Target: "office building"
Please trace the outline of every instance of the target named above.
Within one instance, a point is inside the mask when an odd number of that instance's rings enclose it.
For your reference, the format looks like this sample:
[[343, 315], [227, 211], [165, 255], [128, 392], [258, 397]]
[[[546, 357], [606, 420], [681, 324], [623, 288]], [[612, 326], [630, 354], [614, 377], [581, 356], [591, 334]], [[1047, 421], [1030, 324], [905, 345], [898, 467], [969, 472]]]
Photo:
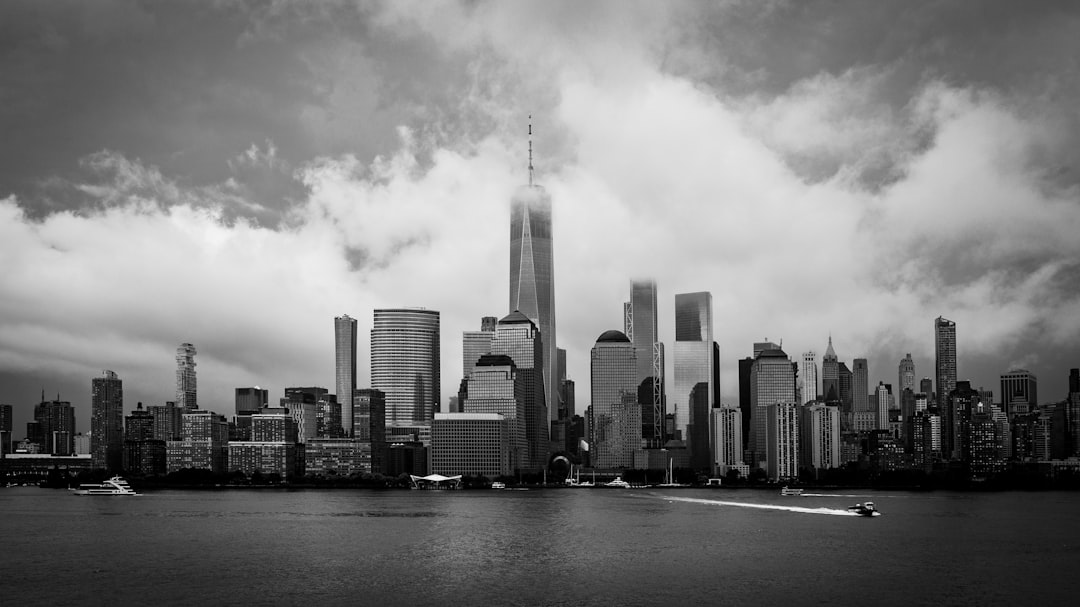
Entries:
[[840, 401], [840, 391], [839, 378], [840, 364], [834, 349], [830, 334], [826, 351], [823, 357], [822, 366], [822, 383], [821, 394], [824, 402], [836, 402]]
[[713, 406], [714, 381], [712, 297], [708, 291], [675, 295], [674, 390], [671, 400], [675, 415], [676, 438], [687, 441], [692, 462], [709, 462], [709, 411]]
[[918, 387], [915, 382], [915, 370], [913, 358], [909, 352], [900, 362], [898, 368], [898, 376], [897, 393], [902, 393], [904, 389], [909, 389], [914, 393], [918, 391]]
[[767, 472], [768, 478], [773, 481], [797, 479], [799, 470], [799, 406], [794, 402], [776, 402], [765, 407], [767, 450], [766, 448]]
[[818, 369], [816, 359], [816, 353], [812, 350], [802, 354], [799, 382], [800, 380], [801, 390], [800, 400], [803, 405], [817, 400], [819, 394], [818, 377]]
[[954, 322], [939, 316], [935, 321], [935, 381], [937, 402], [942, 414], [942, 435], [943, 447], [946, 457], [954, 456], [956, 438], [955, 429], [955, 412], [948, 404], [949, 394], [956, 389], [957, 375], [956, 328]]
[[197, 398], [196, 364], [194, 358], [196, 354], [196, 348], [191, 343], [183, 343], [177, 348], [176, 355], [177, 370], [176, 375], [176, 397], [175, 404], [184, 411], [193, 411], [198, 409]]
[[[547, 399], [545, 393], [546, 385], [542, 367], [544, 349], [542, 332], [533, 321], [522, 313], [515, 311], [498, 321], [492, 341], [491, 356], [507, 356], [516, 365], [516, 375], [524, 384], [525, 430], [528, 454], [521, 467], [538, 472], [546, 466], [549, 447], [550, 417], [546, 408]], [[473, 410], [466, 403], [463, 412], [482, 412]], [[470, 386], [468, 399], [473, 399]], [[481, 411], [494, 414], [499, 411]]]
[[72, 455], [74, 451], [73, 438], [76, 433], [75, 424], [75, 412], [70, 402], [57, 400], [45, 401], [43, 393], [42, 402], [35, 406], [34, 411], [35, 420], [38, 425], [36, 431], [40, 438], [43, 453], [54, 455]]
[[[530, 139], [529, 184], [517, 189], [512, 198], [510, 224], [510, 267], [508, 312], [519, 311], [538, 327], [542, 339], [543, 349], [541, 362], [538, 366], [544, 384], [543, 391], [545, 398], [543, 409], [551, 418], [544, 423], [556, 418], [558, 407], [554, 400], [558, 392], [556, 325], [552, 228], [552, 209], [550, 197], [543, 187], [533, 182]], [[522, 364], [515, 360], [521, 369]]]
[[304, 446], [304, 469], [306, 475], [320, 477], [344, 477], [357, 476], [367, 473], [381, 473], [379, 468], [373, 463], [374, 452], [369, 442], [348, 438], [316, 438], [308, 441]]
[[[490, 354], [480, 358], [468, 377], [468, 396], [462, 405], [462, 413], [484, 415], [498, 415], [500, 419], [499, 425], [504, 428], [506, 434], [500, 440], [505, 441], [511, 470], [516, 470], [534, 465], [530, 458], [528, 434], [529, 407], [535, 405], [537, 383], [535, 374], [520, 372], [510, 355]], [[457, 427], [464, 418], [454, 418], [455, 423], [447, 425]], [[536, 415], [534, 410], [534, 422], [541, 422], [546, 419]], [[530, 390], [533, 396], [530, 400]]]
[[754, 405], [752, 412], [752, 429], [750, 450], [753, 454], [752, 461], [747, 463], [752, 467], [768, 467], [762, 463], [767, 457], [768, 420], [767, 416], [768, 408], [779, 403], [795, 403], [795, 383], [794, 372], [790, 359], [783, 350], [778, 348], [759, 351], [751, 370], [751, 400]]
[[236, 415], [241, 415], [254, 413], [267, 406], [268, 402], [268, 390], [257, 387], [235, 388], [235, 411]]
[[838, 380], [840, 399], [841, 412], [850, 415], [854, 409], [854, 375], [845, 362], [838, 362]]
[[639, 403], [642, 407], [643, 436], [649, 447], [658, 448], [665, 442], [664, 421], [666, 410], [664, 394], [664, 347], [658, 337], [657, 289], [655, 280], [636, 280], [631, 282], [631, 300], [624, 304], [624, 332], [634, 345], [637, 362], [636, 378], [638, 387]]
[[852, 394], [853, 400], [853, 411], [857, 413], [862, 412], [870, 412], [869, 399], [869, 376], [867, 359], [863, 358], [855, 358], [853, 362], [852, 374], [853, 378]]
[[465, 475], [470, 476], [482, 476], [492, 479], [513, 474], [514, 470], [511, 461], [510, 423], [503, 415], [495, 413], [436, 413], [432, 427], [431, 473], [447, 476]]
[[125, 431], [123, 455], [123, 468], [127, 474], [138, 474], [148, 476], [165, 474], [166, 469], [166, 441], [155, 438], [155, 422], [154, 415], [149, 411], [143, 409], [143, 404], [139, 402], [135, 411], [125, 418]]
[[259, 474], [282, 481], [289, 480], [303, 475], [303, 450], [297, 446], [297, 427], [289, 411], [283, 408], [266, 408], [251, 415], [251, 441], [230, 441], [227, 446], [228, 460], [228, 470], [241, 472], [249, 476]]
[[340, 405], [341, 411], [341, 425], [346, 435], [351, 436], [353, 409], [353, 398], [357, 384], [357, 320], [345, 314], [334, 319], [335, 339], [335, 386], [337, 401]]
[[0, 455], [12, 453], [12, 434], [13, 412], [12, 406], [8, 404], [0, 404]]
[[96, 469], [103, 469], [113, 472], [120, 472], [122, 468], [123, 446], [123, 397], [122, 380], [112, 371], [106, 370], [101, 377], [92, 378], [91, 443], [92, 466]]
[[620, 331], [610, 330], [600, 335], [591, 351], [590, 377], [591, 381], [591, 405], [589, 409], [590, 454], [592, 466], [613, 468], [633, 466], [634, 452], [641, 447], [641, 425], [640, 407], [637, 402], [637, 363], [635, 349], [628, 337]]
[[875, 414], [875, 429], [880, 430], [889, 430], [890, 419], [889, 418], [889, 412], [891, 408], [892, 398], [889, 385], [880, 382], [876, 389], [874, 402], [875, 406], [873, 411]]
[[154, 439], [163, 441], [180, 440], [182, 425], [182, 416], [183, 410], [172, 401], [167, 401], [164, 405], [151, 406], [147, 409], [154, 421]]
[[1037, 380], [1034, 374], [1025, 369], [1012, 370], [1000, 376], [1001, 392], [1001, 403], [1006, 413], [1010, 418], [1017, 415], [1025, 415], [1038, 409], [1037, 388]]
[[742, 433], [742, 437], [744, 448], [748, 447], [750, 442], [751, 425], [753, 406], [751, 395], [751, 375], [754, 359], [753, 357], [747, 357], [739, 360], [738, 366], [739, 372], [739, 406], [741, 414], [743, 428]]
[[386, 401], [386, 424], [392, 436], [406, 436], [416, 433], [425, 438], [429, 433], [432, 417], [440, 402], [440, 316], [438, 311], [416, 308], [374, 309], [374, 320], [371, 332], [371, 387], [384, 393]]
[[467, 378], [479, 360], [483, 355], [490, 354], [492, 340], [498, 319], [492, 316], [486, 316], [481, 318], [481, 327], [479, 331], [469, 331], [463, 332], [463, 368], [462, 377]]

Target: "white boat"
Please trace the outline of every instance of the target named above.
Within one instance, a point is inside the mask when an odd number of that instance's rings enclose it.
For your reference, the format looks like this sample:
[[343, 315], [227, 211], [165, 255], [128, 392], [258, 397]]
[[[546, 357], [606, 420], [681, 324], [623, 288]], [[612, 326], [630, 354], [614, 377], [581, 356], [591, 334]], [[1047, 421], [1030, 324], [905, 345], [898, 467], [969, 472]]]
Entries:
[[614, 480], [604, 484], [605, 487], [618, 488], [629, 488], [632, 486], [630, 484], [622, 479], [621, 476], [617, 476]]
[[491, 489], [506, 489], [506, 486], [504, 482], [496, 481], [491, 484]]
[[804, 490], [800, 488], [791, 488], [784, 486], [781, 491], [781, 496], [801, 496]]
[[75, 495], [139, 495], [130, 486], [126, 480], [116, 475], [100, 484], [81, 484], [78, 488], [73, 490]]
[[863, 504], [857, 504], [848, 508], [848, 511], [856, 514], [860, 516], [865, 516], [869, 517], [876, 516], [880, 516], [880, 511], [877, 511], [873, 502], [868, 501]]

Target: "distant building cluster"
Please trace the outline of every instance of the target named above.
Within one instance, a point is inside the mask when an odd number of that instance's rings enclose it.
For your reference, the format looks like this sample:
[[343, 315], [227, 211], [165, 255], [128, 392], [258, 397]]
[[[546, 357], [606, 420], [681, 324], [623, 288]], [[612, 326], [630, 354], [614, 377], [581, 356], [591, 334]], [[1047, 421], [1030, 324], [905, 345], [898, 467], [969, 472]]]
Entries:
[[348, 477], [369, 474], [465, 475], [495, 477], [576, 470], [687, 470], [698, 476], [751, 477], [780, 482], [828, 478], [831, 471], [854, 468], [885, 472], [949, 470], [971, 479], [990, 478], [1020, 463], [1049, 462], [1080, 468], [1080, 369], [1071, 369], [1066, 398], [1052, 403], [1038, 400], [1036, 376], [1019, 368], [1001, 375], [999, 396], [957, 378], [957, 324], [940, 316], [934, 322], [934, 376], [918, 379], [911, 354], [899, 360], [897, 382], [871, 384], [867, 358], [838, 359], [831, 336], [821, 359], [811, 350], [793, 358], [771, 340], [752, 344], [752, 355], [738, 361], [738, 403], [724, 403], [720, 396], [720, 352], [713, 333], [712, 294], [704, 291], [674, 295], [673, 381], [665, 377], [665, 345], [658, 338], [658, 290], [654, 279], [633, 280], [622, 313], [622, 328], [601, 331], [590, 352], [589, 407], [576, 411], [575, 383], [566, 374], [566, 351], [556, 347], [556, 334], [551, 199], [532, 179], [531, 159], [529, 184], [518, 189], [511, 200], [509, 305], [505, 315], [481, 317], [479, 330], [462, 334], [463, 368], [458, 393], [441, 405], [440, 312], [421, 308], [375, 309], [370, 337], [370, 387], [357, 387], [358, 322], [346, 314], [334, 319], [335, 394], [323, 387], [288, 387], [276, 402], [260, 387], [236, 387], [231, 416], [200, 407], [196, 378], [196, 348], [188, 342], [177, 347], [175, 400], [123, 413], [123, 381], [111, 370], [91, 380], [91, 425], [89, 435], [77, 433], [72, 403], [42, 397], [21, 441], [13, 442], [11, 405], [0, 405], [0, 446], [6, 471], [64, 464], [72, 469], [99, 469], [151, 476], [189, 470], [286, 480], [307, 476]]

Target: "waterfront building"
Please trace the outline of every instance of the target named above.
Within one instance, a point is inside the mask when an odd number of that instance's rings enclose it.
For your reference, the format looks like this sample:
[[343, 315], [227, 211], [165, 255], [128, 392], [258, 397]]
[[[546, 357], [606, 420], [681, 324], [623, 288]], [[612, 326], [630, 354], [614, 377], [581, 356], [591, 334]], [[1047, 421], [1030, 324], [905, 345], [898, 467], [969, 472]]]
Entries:
[[289, 411], [284, 408], [264, 408], [251, 415], [251, 441], [230, 441], [227, 446], [229, 472], [239, 471], [249, 476], [259, 473], [265, 475], [275, 475], [282, 480], [289, 480], [303, 475], [303, 449], [297, 445], [297, 427]]
[[255, 387], [235, 388], [235, 411], [236, 415], [250, 414], [258, 411], [267, 406], [268, 402], [268, 390]]
[[840, 380], [840, 364], [834, 350], [830, 334], [828, 341], [827, 349], [823, 357], [822, 366], [822, 397], [824, 402], [837, 402], [841, 400], [839, 378]]
[[122, 381], [113, 371], [105, 370], [101, 377], [92, 378], [91, 441], [92, 466], [96, 469], [103, 469], [113, 472], [121, 472], [123, 453], [123, 392]]
[[1001, 375], [1000, 379], [1001, 389], [1001, 402], [1006, 414], [1010, 417], [1027, 414], [1038, 409], [1037, 388], [1037, 380], [1034, 374], [1024, 369], [1015, 369]]
[[[516, 367], [515, 375], [523, 382], [524, 396], [525, 432], [527, 452], [526, 458], [521, 464], [522, 468], [539, 472], [546, 466], [550, 440], [550, 418], [546, 409], [545, 383], [542, 366], [544, 349], [542, 332], [533, 321], [522, 313], [515, 311], [503, 318], [497, 323], [491, 347], [491, 355], [509, 357]], [[478, 411], [470, 409], [467, 401], [463, 411], [470, 412], [503, 413], [509, 419], [508, 411]], [[472, 386], [469, 385], [468, 400], [472, 400]]]
[[816, 401], [819, 395], [818, 378], [818, 369], [816, 359], [816, 354], [813, 350], [802, 353], [800, 374], [801, 390], [800, 398], [801, 404], [804, 404]]
[[341, 426], [341, 408], [336, 395], [330, 394], [328, 389], [320, 387], [287, 387], [284, 391], [284, 400], [290, 403], [315, 404], [316, 436], [327, 438], [340, 438], [345, 436], [345, 431]]
[[335, 341], [335, 387], [337, 400], [341, 409], [341, 426], [346, 434], [351, 436], [353, 411], [353, 398], [357, 384], [357, 339], [358, 327], [357, 320], [344, 313], [343, 315], [334, 319]]
[[[676, 437], [686, 441], [692, 462], [708, 464], [710, 455], [709, 436], [709, 411], [713, 406], [714, 380], [712, 297], [710, 292], [696, 292], [675, 295], [674, 392], [672, 399], [676, 424]], [[696, 401], [691, 401], [691, 396], [696, 396]]]
[[70, 402], [57, 400], [45, 401], [43, 393], [42, 402], [34, 407], [34, 417], [37, 424], [36, 431], [39, 435], [43, 453], [54, 455], [70, 455], [74, 453], [73, 446], [73, 437], [76, 433], [75, 424], [75, 412]]
[[429, 440], [430, 424], [434, 411], [438, 408], [440, 399], [440, 315], [438, 311], [416, 308], [374, 309], [374, 320], [371, 332], [371, 376], [372, 388], [384, 392], [386, 401], [386, 425], [390, 435], [400, 437], [418, 433], [423, 440]]
[[739, 360], [738, 366], [739, 370], [739, 404], [742, 420], [742, 437], [744, 449], [749, 447], [750, 439], [753, 404], [751, 397], [751, 375], [754, 359], [753, 357], [748, 357]]
[[728, 405], [723, 405], [711, 411], [713, 418], [712, 424], [714, 452], [712, 470], [713, 474], [720, 475], [726, 475], [728, 471], [734, 469], [742, 471], [746, 466], [743, 459], [744, 447], [742, 437], [742, 414], [739, 407]]
[[494, 478], [513, 474], [514, 468], [511, 462], [511, 422], [500, 413], [436, 413], [432, 424], [431, 472], [445, 476], [466, 475]]
[[375, 453], [369, 442], [351, 438], [317, 438], [308, 440], [304, 449], [304, 467], [306, 475], [320, 477], [345, 477], [356, 476], [367, 473], [376, 473], [381, 472], [372, 461]]
[[227, 451], [229, 426], [224, 416], [209, 411], [197, 410], [184, 412], [182, 416], [181, 436], [180, 440], [166, 442], [167, 454], [167, 472], [173, 472], [185, 469], [198, 469], [209, 470], [215, 473], [222, 473], [226, 469], [228, 457]]
[[943, 454], [947, 457], [959, 458], [959, 451], [956, 447], [956, 419], [955, 410], [949, 404], [948, 398], [951, 392], [956, 389], [957, 377], [956, 328], [955, 322], [939, 316], [935, 321], [935, 381], [937, 402], [942, 410], [942, 426]]
[[305, 444], [309, 441], [318, 437], [318, 409], [316, 403], [292, 402], [282, 397], [279, 402], [281, 408], [287, 410], [296, 428], [297, 438], [297, 443], [301, 444]]
[[1070, 456], [1080, 456], [1080, 369], [1074, 368], [1070, 370], [1068, 384], [1067, 414], [1069, 446], [1069, 452]]
[[963, 459], [971, 476], [977, 478], [984, 478], [1003, 470], [1005, 461], [1001, 456], [1002, 438], [999, 425], [993, 418], [991, 407], [980, 400], [971, 404], [964, 420]]
[[384, 456], [386, 448], [386, 431], [385, 420], [386, 400], [384, 392], [373, 389], [359, 389], [354, 398], [354, 424], [352, 436], [364, 444], [368, 445], [370, 453], [370, 471], [379, 473], [383, 471]]
[[177, 370], [176, 375], [176, 405], [184, 411], [193, 411], [198, 409], [197, 398], [196, 364], [194, 358], [197, 352], [194, 346], [189, 343], [183, 343], [177, 348], [176, 355]]
[[852, 394], [853, 400], [853, 411], [857, 413], [871, 411], [869, 404], [869, 376], [867, 359], [863, 358], [855, 358], [853, 362], [852, 374], [853, 378]]
[[818, 402], [806, 404], [801, 411], [801, 461], [803, 466], [813, 469], [815, 473], [825, 469], [836, 468], [841, 465], [841, 436], [839, 407]]
[[776, 402], [765, 407], [766, 415], [766, 454], [768, 478], [773, 481], [780, 481], [798, 478], [799, 466], [799, 406], [794, 402]]
[[172, 401], [166, 401], [164, 405], [149, 406], [147, 410], [153, 418], [154, 422], [154, 439], [164, 441], [179, 440], [181, 435], [183, 410]]
[[616, 330], [609, 330], [600, 335], [591, 351], [591, 405], [588, 410], [588, 422], [591, 465], [595, 467], [614, 468], [633, 466], [634, 452], [641, 447], [641, 409], [637, 402], [637, 387], [636, 383], [637, 363], [634, 345], [625, 334]]
[[773, 464], [763, 465], [762, 461], [767, 459], [768, 420], [767, 415], [768, 408], [779, 403], [795, 403], [795, 385], [794, 370], [789, 358], [783, 350], [778, 348], [759, 351], [751, 370], [751, 400], [753, 404], [752, 417], [753, 431], [749, 448], [752, 453], [751, 467], [760, 467], [772, 469]]
[[462, 377], [467, 378], [481, 357], [491, 352], [491, 345], [498, 319], [492, 316], [486, 316], [481, 318], [481, 327], [479, 331], [463, 331], [463, 368]]
[[11, 405], [7, 404], [0, 404], [0, 455], [12, 453], [12, 435], [13, 409]]
[[[554, 400], [558, 392], [556, 325], [554, 278], [552, 214], [551, 198], [544, 188], [533, 181], [531, 130], [530, 124], [530, 141], [529, 182], [515, 191], [511, 199], [509, 256], [510, 264], [508, 310], [521, 312], [539, 328], [543, 347], [542, 356], [537, 366], [543, 385], [544, 400], [542, 404], [543, 411], [550, 416], [545, 422], [545, 435], [548, 422], [557, 417], [558, 407]], [[515, 359], [520, 369], [524, 366]]]
[[664, 373], [664, 347], [658, 336], [657, 289], [655, 280], [643, 280], [631, 281], [631, 299], [624, 304], [624, 332], [634, 345], [637, 362], [636, 380], [638, 387], [638, 401], [642, 408], [643, 437], [649, 447], [658, 448], [663, 445], [665, 437], [663, 423], [666, 412], [663, 383]]

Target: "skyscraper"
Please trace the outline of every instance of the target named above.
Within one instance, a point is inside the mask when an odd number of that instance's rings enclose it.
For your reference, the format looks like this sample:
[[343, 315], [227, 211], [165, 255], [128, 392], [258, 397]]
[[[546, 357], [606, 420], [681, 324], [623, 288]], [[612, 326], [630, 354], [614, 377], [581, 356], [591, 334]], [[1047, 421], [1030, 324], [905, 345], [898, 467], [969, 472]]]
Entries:
[[853, 384], [852, 388], [853, 394], [853, 408], [856, 413], [872, 411], [869, 404], [869, 379], [867, 358], [857, 358], [853, 360]]
[[590, 375], [591, 379], [590, 434], [590, 453], [594, 467], [633, 467], [634, 451], [640, 448], [641, 438], [640, 408], [637, 402], [637, 363], [634, 345], [624, 333], [611, 329], [600, 335], [591, 351]]
[[841, 441], [839, 407], [817, 403], [802, 409], [801, 438], [801, 466], [812, 468], [816, 471], [839, 467], [841, 463], [840, 445]]
[[956, 323], [939, 316], [935, 321], [935, 385], [937, 397], [937, 402], [942, 414], [942, 447], [945, 455], [949, 456], [953, 453], [954, 441], [954, 424], [955, 416], [948, 399], [951, 392], [956, 389], [957, 373], [956, 334]]
[[11, 445], [12, 419], [13, 410], [11, 405], [7, 404], [0, 404], [0, 455], [12, 452]]
[[[683, 439], [693, 442], [687, 427], [698, 421], [692, 408], [690, 399], [693, 391], [697, 394], [699, 401], [704, 401], [706, 418], [699, 421], [706, 426], [704, 435], [708, 437], [708, 409], [712, 407], [713, 354], [712, 295], [708, 292], [696, 292], [676, 295], [675, 299], [674, 390], [672, 397], [676, 429]], [[705, 385], [705, 389], [698, 389], [699, 384]], [[691, 454], [696, 447], [690, 444]], [[707, 443], [703, 448], [708, 449]]]
[[799, 428], [799, 406], [793, 402], [776, 402], [765, 407], [767, 454], [767, 474], [772, 481], [798, 478], [800, 445]]
[[356, 389], [357, 327], [357, 321], [347, 315], [343, 315], [334, 319], [335, 334], [335, 385], [337, 400], [341, 408], [341, 424], [347, 436], [352, 436], [353, 422], [353, 399]]
[[759, 466], [761, 461], [766, 459], [767, 444], [768, 408], [779, 403], [794, 403], [795, 393], [794, 371], [790, 359], [782, 349], [766, 349], [758, 353], [751, 370], [751, 400], [754, 405], [752, 412], [752, 428], [750, 449], [753, 453], [751, 468]]
[[662, 447], [664, 436], [663, 420], [666, 413], [663, 395], [664, 355], [663, 345], [658, 339], [657, 298], [657, 289], [655, 280], [636, 280], [631, 282], [631, 300], [624, 305], [625, 315], [625, 334], [633, 342], [637, 364], [636, 378], [643, 419], [651, 422], [643, 426], [643, 436], [651, 446]]
[[529, 461], [529, 450], [527, 432], [527, 373], [520, 373], [510, 356], [485, 354], [476, 363], [467, 379], [469, 395], [462, 405], [462, 414], [497, 414], [502, 417], [507, 436], [505, 440], [509, 454], [509, 468], [513, 471], [527, 466]]
[[498, 318], [490, 316], [486, 316], [481, 318], [481, 327], [479, 331], [463, 331], [463, 378], [468, 378], [471, 372], [481, 357], [490, 353], [491, 344]]
[[[123, 396], [122, 381], [113, 371], [105, 370], [102, 377], [92, 378], [91, 443], [92, 466], [96, 469], [105, 469], [109, 471], [120, 471], [122, 467], [124, 433], [123, 432]], [[194, 400], [194, 376], [192, 371], [191, 395]]]
[[[525, 431], [528, 454], [521, 467], [533, 470], [540, 470], [545, 466], [549, 444], [549, 416], [546, 408], [545, 379], [541, 367], [544, 352], [543, 335], [533, 321], [520, 312], [515, 311], [498, 321], [491, 344], [491, 354], [507, 356], [515, 363], [517, 374], [524, 383]], [[467, 398], [472, 399], [471, 392]]]
[[427, 437], [430, 431], [430, 423], [440, 400], [440, 315], [438, 311], [416, 308], [374, 309], [373, 327], [371, 331], [371, 388], [384, 392], [386, 400], [386, 425], [390, 436], [400, 436], [417, 433]]
[[191, 343], [183, 343], [177, 348], [176, 357], [177, 366], [176, 379], [176, 404], [182, 411], [193, 411], [198, 409], [197, 398], [197, 388], [194, 356], [196, 355], [196, 348]]
[[905, 389], [910, 389], [913, 393], [917, 392], [915, 380], [915, 373], [914, 362], [909, 352], [899, 363], [898, 372], [898, 384], [897, 393], [902, 394]]
[[1012, 370], [1000, 376], [1001, 390], [1001, 403], [1010, 420], [1017, 415], [1025, 415], [1037, 409], [1038, 405], [1037, 392], [1037, 380], [1035, 375], [1025, 369]]
[[801, 400], [803, 404], [811, 402], [816, 400], [819, 393], [818, 388], [818, 369], [816, 361], [816, 353], [812, 350], [802, 354], [801, 378], [802, 390]]
[[256, 386], [254, 387], [236, 388], [234, 397], [235, 403], [235, 411], [236, 415], [250, 414], [259, 412], [259, 410], [267, 406], [268, 402], [268, 390]]
[[44, 440], [43, 442], [44, 452], [54, 455], [70, 455], [74, 453], [74, 445], [73, 438], [76, 433], [75, 424], [75, 412], [70, 402], [57, 400], [45, 402], [43, 393], [43, 401], [34, 408], [34, 416], [39, 425], [39, 429]]
[[[519, 311], [536, 324], [539, 329], [544, 347], [542, 369], [545, 397], [554, 400], [559, 388], [556, 367], [556, 321], [555, 306], [551, 200], [544, 188], [533, 182], [531, 123], [529, 129], [529, 183], [516, 191], [511, 200], [510, 248], [509, 312]], [[556, 418], [558, 406], [553, 403], [545, 402], [544, 406], [552, 420]]]
[[840, 401], [839, 370], [839, 365], [838, 358], [834, 350], [830, 335], [827, 348], [823, 357], [822, 368], [822, 395], [825, 402]]

